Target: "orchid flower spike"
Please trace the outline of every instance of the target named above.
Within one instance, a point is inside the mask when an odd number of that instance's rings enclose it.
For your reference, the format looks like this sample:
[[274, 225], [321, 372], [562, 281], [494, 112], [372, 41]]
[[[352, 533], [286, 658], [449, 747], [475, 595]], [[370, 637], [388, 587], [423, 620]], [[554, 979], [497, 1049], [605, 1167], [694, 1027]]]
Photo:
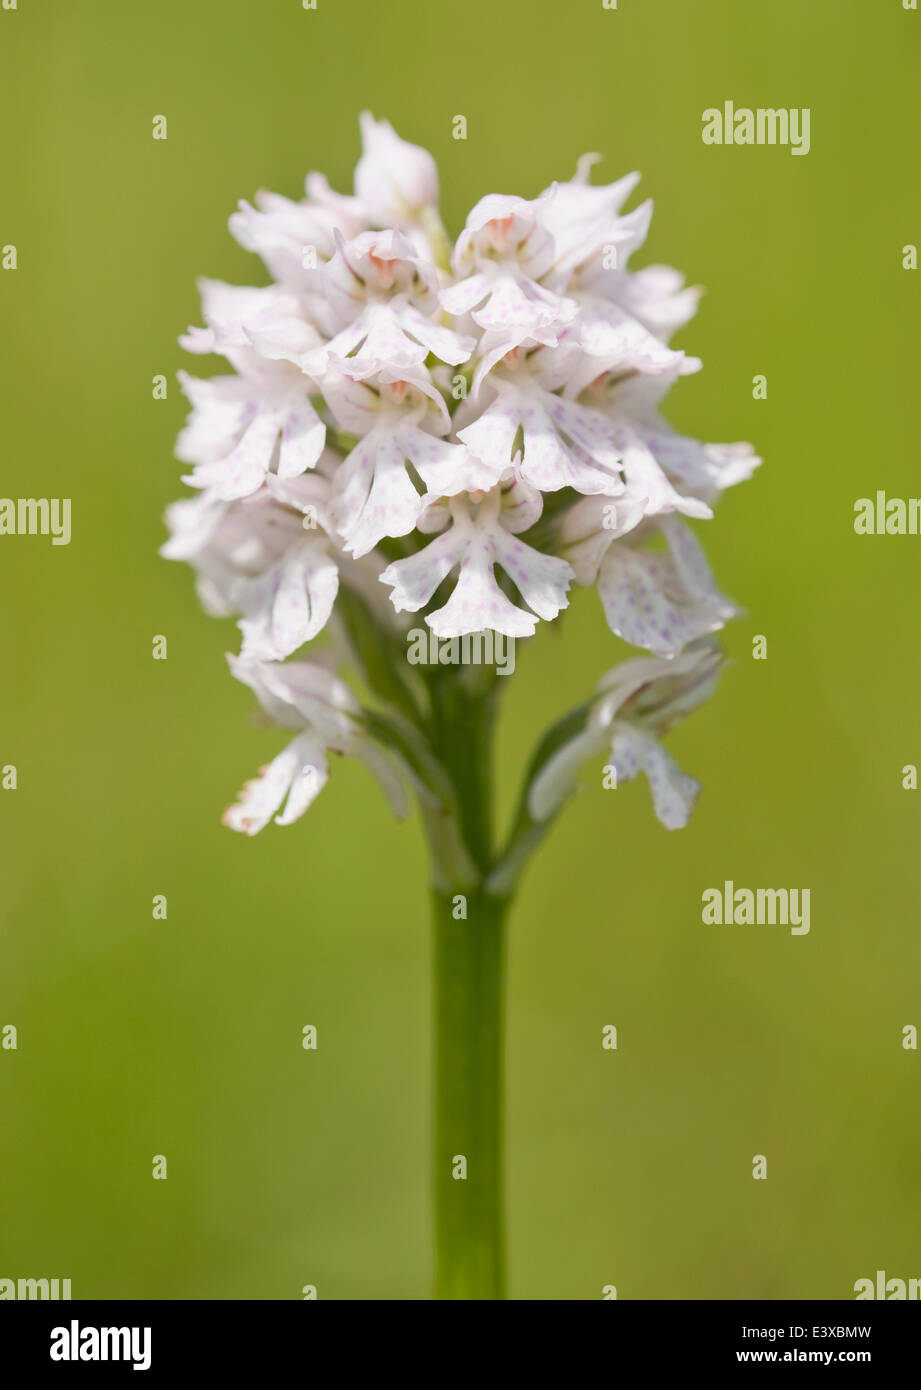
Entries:
[[[336, 194], [320, 174], [310, 174], [299, 202], [263, 192], [230, 216], [231, 233], [263, 261], [272, 284], [258, 289], [201, 281], [203, 321], [180, 339], [190, 353], [222, 355], [228, 369], [211, 379], [180, 374], [192, 410], [176, 447], [194, 495], [170, 506], [164, 555], [191, 565], [206, 610], [238, 621], [242, 644], [232, 672], [254, 690], [268, 716], [296, 736], [228, 811], [224, 823], [248, 834], [299, 818], [325, 783], [331, 751], [363, 758], [402, 814], [407, 786], [422, 795], [431, 828], [455, 823], [453, 871], [471, 862], [446, 756], [435, 735], [436, 675], [407, 663], [407, 632], [424, 622], [434, 641], [454, 645], [482, 636], [513, 643], [562, 618], [580, 588], [595, 588], [608, 626], [617, 638], [648, 653], [611, 672], [527, 784], [525, 818], [535, 825], [556, 813], [586, 758], [605, 757], [623, 781], [645, 772], [658, 818], [670, 829], [685, 824], [698, 788], [674, 766], [659, 741], [672, 716], [697, 706], [711, 692], [721, 663], [713, 635], [739, 610], [717, 585], [699, 539], [724, 490], [748, 478], [760, 462], [748, 444], [708, 445], [675, 433], [661, 415], [667, 392], [702, 364], [669, 341], [696, 311], [698, 292], [667, 266], [634, 267], [651, 223], [650, 201], [625, 211], [639, 175], [600, 186], [588, 182], [594, 155], [532, 199], [492, 192], [477, 201], [452, 247], [438, 215], [438, 173], [432, 155], [364, 112], [353, 194]], [[484, 690], [469, 671], [460, 670], [458, 688]]]

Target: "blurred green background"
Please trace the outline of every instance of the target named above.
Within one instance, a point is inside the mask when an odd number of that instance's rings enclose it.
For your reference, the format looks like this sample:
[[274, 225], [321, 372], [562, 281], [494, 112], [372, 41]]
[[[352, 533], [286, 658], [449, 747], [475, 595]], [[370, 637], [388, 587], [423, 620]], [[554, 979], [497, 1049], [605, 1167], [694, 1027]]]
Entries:
[[[73, 539], [0, 538], [0, 764], [17, 764], [19, 790], [0, 792], [0, 1023], [19, 1027], [18, 1051], [0, 1051], [0, 1277], [71, 1277], [75, 1298], [297, 1298], [309, 1282], [327, 1299], [425, 1299], [430, 1277], [428, 1185], [429, 954], [423, 845], [417, 821], [397, 827], [361, 767], [344, 762], [307, 818], [248, 842], [219, 826], [221, 809], [284, 736], [252, 725], [253, 700], [224, 668], [237, 631], [200, 613], [188, 569], [158, 559], [164, 505], [183, 491], [171, 449], [186, 407], [172, 376], [184, 360], [175, 336], [198, 318], [196, 276], [264, 284], [264, 271], [225, 232], [235, 201], [265, 187], [297, 197], [309, 168], [346, 190], [358, 152], [357, 112], [367, 107], [437, 155], [449, 228], [488, 190], [533, 195], [590, 149], [605, 155], [596, 182], [639, 168], [657, 211], [641, 264], [665, 260], [708, 288], [697, 319], [679, 338], [706, 366], [672, 393], [668, 418], [706, 440], [752, 439], [767, 463], [700, 529], [719, 580], [749, 611], [726, 635], [734, 662], [713, 702], [673, 735], [671, 749], [705, 787], [690, 828], [670, 835], [654, 821], [645, 784], [611, 794], [588, 782], [531, 868], [511, 926], [508, 1058], [510, 1293], [518, 1299], [598, 1299], [609, 1282], [622, 1298], [849, 1298], [862, 1275], [919, 1276], [919, 1054], [900, 1047], [902, 1026], [921, 1023], [917, 887], [919, 794], [901, 788], [902, 765], [921, 762], [918, 537], [856, 537], [852, 503], [863, 494], [918, 495], [918, 275], [901, 268], [902, 245], [921, 240], [917, 153], [919, 15], [882, 0], [621, 0], [620, 6], [469, 0], [462, 7], [335, 0], [160, 0], [157, 5], [24, 0], [0, 14], [1, 242], [18, 246], [19, 269], [2, 273], [2, 494], [73, 498]], [[557, 632], [541, 625], [508, 692], [501, 735], [502, 800], [508, 808], [533, 739], [621, 656], [593, 593], [581, 592]], [[812, 931], [701, 925], [700, 892], [729, 877], [739, 885], [811, 888]], [[812, 151], [703, 146], [700, 113], [730, 97], [738, 106], [811, 107]], [[318, 1052], [301, 1050], [303, 1024], [318, 1026]], [[151, 399], [154, 374], [170, 376], [168, 401]], [[768, 1156], [768, 1181], [752, 1181], [752, 1155]], [[753, 634], [768, 636], [768, 660], [751, 660]], [[153, 1155], [168, 1156], [168, 1181], [151, 1180]], [[151, 898], [168, 895], [168, 921], [152, 920]], [[468, 117], [467, 143], [450, 138], [455, 114]], [[616, 1054], [600, 1047], [607, 1023], [619, 1028]], [[752, 400], [754, 374], [768, 376], [768, 400]], [[156, 114], [168, 116], [168, 141], [150, 138]], [[170, 659], [151, 660], [152, 637], [163, 633]]]

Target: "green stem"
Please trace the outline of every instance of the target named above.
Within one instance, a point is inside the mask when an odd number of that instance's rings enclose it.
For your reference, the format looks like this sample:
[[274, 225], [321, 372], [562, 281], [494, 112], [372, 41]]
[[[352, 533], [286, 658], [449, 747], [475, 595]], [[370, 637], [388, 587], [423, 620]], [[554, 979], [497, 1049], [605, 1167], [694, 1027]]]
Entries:
[[502, 1300], [505, 1296], [503, 1186], [504, 923], [509, 900], [479, 891], [462, 896], [433, 892], [435, 1069], [434, 1182], [436, 1256], [435, 1298], [443, 1300]]
[[433, 888], [434, 1028], [434, 1193], [436, 1249], [435, 1298], [445, 1300], [497, 1300], [505, 1298], [505, 1262], [503, 1212], [503, 1096], [505, 919], [510, 899], [507, 895], [487, 893], [484, 886], [493, 862], [492, 772], [496, 695], [495, 673], [472, 667], [432, 675], [430, 728], [433, 750], [454, 786], [460, 832], [476, 877], [472, 883], [460, 864]]
[[431, 684], [431, 737], [436, 756], [450, 775], [456, 791], [462, 831], [470, 852], [485, 877], [493, 857], [493, 748], [498, 679], [493, 672], [484, 668], [468, 667], [435, 672]]

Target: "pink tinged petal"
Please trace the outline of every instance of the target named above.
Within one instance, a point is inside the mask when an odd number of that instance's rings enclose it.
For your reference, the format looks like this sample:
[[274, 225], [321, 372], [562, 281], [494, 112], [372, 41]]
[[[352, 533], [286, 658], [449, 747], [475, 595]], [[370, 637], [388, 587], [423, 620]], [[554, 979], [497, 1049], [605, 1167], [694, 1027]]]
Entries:
[[482, 196], [470, 211], [466, 220], [465, 229], [468, 233], [481, 229], [491, 223], [507, 222], [511, 219], [517, 219], [520, 224], [516, 234], [519, 240], [533, 224], [535, 217], [535, 204], [517, 195], [510, 195], [493, 193]]
[[[423, 417], [427, 428], [438, 434], [447, 434], [451, 427], [451, 416], [441, 392], [433, 380], [427, 368], [423, 367], [397, 371], [389, 370], [381, 372], [381, 382], [402, 388], [411, 388], [410, 399], [414, 391], [426, 398], [426, 413]], [[401, 426], [407, 420], [405, 411]]]
[[489, 194], [480, 199], [468, 215], [465, 226], [457, 241], [453, 258], [454, 269], [459, 273], [463, 267], [479, 256], [513, 257], [521, 260], [526, 272], [536, 277], [540, 272], [541, 266], [532, 262], [529, 252], [530, 243], [535, 232], [539, 252], [544, 252], [544, 261], [548, 266], [547, 246], [553, 247], [551, 239], [536, 227], [537, 216], [548, 194], [530, 202], [514, 195]]
[[683, 772], [656, 739], [642, 731], [621, 723], [611, 744], [611, 759], [617, 771], [618, 780], [631, 780], [640, 771], [646, 772], [656, 816], [667, 829], [678, 829], [686, 826], [700, 790], [699, 782]]
[[516, 437], [520, 427], [525, 442], [519, 473], [524, 480], [541, 491], [555, 491], [568, 486], [587, 494], [610, 492], [619, 482], [615, 471], [621, 454], [612, 441], [612, 429], [601, 413], [567, 401], [528, 383], [525, 389], [506, 387], [475, 422], [459, 431], [459, 436], [478, 457], [500, 474], [510, 466]]
[[247, 782], [239, 794], [237, 802], [227, 808], [222, 818], [222, 823], [230, 828], [251, 836], [257, 834], [269, 821], [284, 799], [302, 763], [299, 739], [295, 740], [253, 779]]

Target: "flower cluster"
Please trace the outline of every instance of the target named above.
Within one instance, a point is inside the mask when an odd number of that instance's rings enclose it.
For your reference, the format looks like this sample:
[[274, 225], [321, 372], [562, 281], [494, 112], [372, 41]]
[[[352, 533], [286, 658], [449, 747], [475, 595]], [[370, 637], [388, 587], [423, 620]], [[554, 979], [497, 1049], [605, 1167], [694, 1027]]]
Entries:
[[[325, 647], [321, 661], [288, 660], [335, 620], [345, 594], [357, 595], [379, 625], [399, 634], [414, 613], [444, 640], [490, 629], [513, 639], [528, 636], [567, 607], [570, 585], [596, 586], [611, 632], [647, 652], [641, 685], [683, 675], [699, 691], [699, 662], [713, 669], [706, 637], [734, 614], [685, 519], [708, 519], [722, 489], [748, 477], [758, 462], [748, 445], [705, 445], [671, 431], [658, 412], [669, 387], [702, 364], [667, 344], [695, 312], [698, 294], [668, 267], [628, 268], [650, 225], [651, 203], [623, 212], [637, 175], [603, 187], [589, 184], [590, 155], [572, 177], [531, 199], [491, 193], [476, 203], [452, 248], [437, 216], [438, 180], [432, 156], [365, 114], [353, 196], [336, 194], [321, 175], [311, 174], [300, 202], [264, 193], [232, 215], [229, 228], [239, 243], [260, 256], [273, 281], [263, 289], [202, 282], [204, 328], [192, 328], [181, 341], [191, 353], [223, 356], [231, 370], [208, 380], [181, 375], [192, 410], [176, 448], [196, 496], [172, 504], [165, 554], [194, 566], [203, 603], [213, 614], [238, 616], [243, 646], [231, 666], [277, 722], [299, 730], [293, 743], [227, 813], [227, 824], [253, 834], [286, 802], [279, 824], [297, 818], [326, 777], [326, 749], [365, 756], [399, 804], [400, 786], [364, 727], [362, 711]], [[657, 803], [666, 824], [683, 824], [690, 793], [647, 748], [653, 736], [610, 714], [618, 702], [603, 691], [579, 749], [613, 728], [618, 766], [659, 777]], [[559, 765], [531, 797], [535, 807], [553, 804]]]

